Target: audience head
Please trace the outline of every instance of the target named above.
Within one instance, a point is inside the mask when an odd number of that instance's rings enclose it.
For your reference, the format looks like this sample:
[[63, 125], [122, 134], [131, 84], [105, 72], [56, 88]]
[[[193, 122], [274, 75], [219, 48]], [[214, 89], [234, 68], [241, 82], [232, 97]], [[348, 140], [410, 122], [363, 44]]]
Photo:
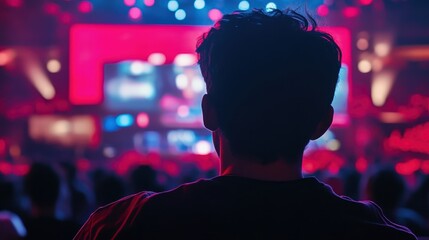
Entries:
[[[316, 23], [311, 17], [307, 18], [292, 10], [281, 11], [274, 8], [270, 13], [259, 10], [226, 14], [208, 32], [202, 36], [197, 46], [200, 67], [207, 86], [207, 94], [203, 100], [203, 112], [205, 126], [226, 138], [232, 153], [237, 156], [248, 156], [255, 161], [263, 164], [270, 163], [279, 159], [299, 159], [309, 140], [317, 138], [328, 128], [332, 120], [332, 110], [331, 106], [341, 63], [341, 51], [330, 35], [317, 29]], [[321, 123], [323, 119], [327, 119], [323, 125]]]
[[55, 207], [59, 195], [60, 187], [60, 178], [58, 174], [51, 166], [41, 163], [33, 163], [28, 173], [24, 178], [24, 189], [26, 193], [29, 197], [33, 206], [33, 207], [46, 208], [50, 208]]
[[10, 210], [14, 205], [14, 200], [15, 190], [13, 182], [6, 180], [0, 173], [0, 211], [3, 210]]
[[106, 172], [100, 171], [96, 171], [94, 175], [95, 175], [94, 182], [94, 190], [96, 202], [97, 206], [102, 206], [120, 199], [125, 195], [125, 190], [124, 183], [120, 177], [113, 173]]
[[401, 204], [404, 199], [406, 188], [406, 184], [404, 180], [394, 169], [388, 168], [384, 168], [379, 170], [368, 179], [367, 188], [367, 194], [370, 199], [376, 203], [385, 211], [388, 216], [393, 214], [393, 213]]
[[140, 165], [133, 169], [130, 176], [131, 187], [133, 192], [148, 191], [158, 191], [159, 187], [157, 181], [157, 174], [155, 170], [150, 166], [146, 165]]
[[360, 198], [360, 189], [361, 175], [356, 169], [352, 168], [353, 169], [349, 169], [343, 170], [344, 182], [344, 195], [345, 195], [355, 200], [361, 199]]

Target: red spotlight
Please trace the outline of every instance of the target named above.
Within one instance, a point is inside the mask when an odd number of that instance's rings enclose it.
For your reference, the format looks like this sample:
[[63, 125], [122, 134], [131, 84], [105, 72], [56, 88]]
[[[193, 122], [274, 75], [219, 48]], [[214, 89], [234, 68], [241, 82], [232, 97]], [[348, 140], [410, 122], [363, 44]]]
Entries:
[[78, 10], [83, 13], [87, 13], [91, 12], [93, 7], [91, 2], [87, 1], [84, 1], [80, 2], [78, 6]]
[[343, 9], [343, 15], [348, 18], [352, 18], [357, 17], [360, 13], [360, 9], [358, 7], [348, 6]]
[[320, 5], [317, 9], [317, 14], [322, 17], [327, 16], [329, 13], [329, 9], [327, 5], [324, 4]]
[[369, 5], [374, 1], [372, 0], [359, 0], [359, 3], [362, 5]]
[[213, 21], [217, 21], [221, 19], [223, 15], [220, 10], [216, 9], [211, 9], [213, 10], [210, 10], [208, 14], [209, 18]]

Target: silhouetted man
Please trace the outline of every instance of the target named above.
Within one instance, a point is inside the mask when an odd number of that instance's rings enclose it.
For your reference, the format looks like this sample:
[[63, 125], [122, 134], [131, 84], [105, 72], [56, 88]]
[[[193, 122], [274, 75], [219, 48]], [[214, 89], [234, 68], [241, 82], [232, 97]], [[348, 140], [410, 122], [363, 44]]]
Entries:
[[341, 62], [341, 51], [329, 34], [316, 30], [316, 22], [290, 10], [265, 12], [260, 9], [244, 13], [225, 14], [199, 41], [197, 48], [201, 70], [207, 86], [207, 92], [202, 101], [204, 124], [213, 134], [214, 144], [221, 161], [220, 177], [183, 185], [171, 191], [154, 194], [142, 193], [130, 196], [96, 211], [82, 228], [75, 239], [117, 239], [152, 238], [228, 239], [416, 239], [407, 229], [392, 223], [384, 217], [379, 207], [372, 203], [362, 203], [338, 196], [328, 187], [314, 178], [303, 178], [301, 172], [302, 155], [305, 147], [310, 140], [319, 138], [331, 125], [333, 114], [332, 102]]

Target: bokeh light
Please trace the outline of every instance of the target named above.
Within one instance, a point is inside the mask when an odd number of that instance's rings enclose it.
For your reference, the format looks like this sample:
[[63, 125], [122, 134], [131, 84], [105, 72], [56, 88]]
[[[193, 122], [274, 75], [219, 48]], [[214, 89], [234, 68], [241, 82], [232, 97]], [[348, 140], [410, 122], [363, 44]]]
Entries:
[[250, 7], [250, 6], [249, 2], [244, 0], [245, 1], [240, 1], [239, 5], [238, 3], [238, 8], [239, 10], [243, 10], [244, 11], [249, 9]]
[[365, 38], [359, 38], [356, 43], [356, 46], [358, 49], [363, 51], [368, 49], [369, 45], [369, 43], [367, 39]]
[[92, 3], [89, 1], [83, 1], [78, 4], [78, 10], [82, 13], [88, 13], [92, 11], [93, 7]]
[[371, 71], [372, 70], [372, 66], [370, 61], [366, 60], [361, 60], [360, 62], [359, 60], [358, 66], [358, 70], [363, 73], [367, 73]]
[[319, 6], [316, 11], [317, 11], [317, 14], [322, 17], [327, 16], [329, 13], [329, 7], [327, 5], [323, 4]]
[[144, 73], [147, 73], [151, 67], [146, 63], [141, 61], [133, 61], [130, 66], [130, 70], [131, 74], [136, 75], [140, 75]]
[[136, 0], [124, 0], [124, 4], [127, 6], [134, 6], [136, 2]]
[[23, 0], [7, 0], [5, 1], [8, 6], [13, 7], [22, 7], [23, 5]]
[[182, 105], [178, 107], [177, 112], [178, 116], [183, 118], [188, 116], [190, 111], [188, 106], [184, 105]]
[[360, 9], [357, 7], [352, 6], [348, 6], [343, 9], [343, 15], [347, 18], [352, 18], [357, 17], [360, 13]]
[[266, 8], [265, 6], [267, 12], [270, 12], [274, 10], [272, 9], [277, 9], [277, 5], [273, 2], [270, 2], [266, 4]]
[[127, 127], [131, 126], [134, 122], [133, 116], [129, 114], [121, 114], [116, 117], [116, 124], [121, 127]]
[[47, 66], [46, 66], [48, 71], [52, 73], [56, 73], [60, 71], [61, 69], [61, 65], [60, 61], [59, 61], [56, 59], [52, 59], [47, 62]]
[[146, 6], [150, 7], [154, 5], [155, 4], [155, 0], [145, 0], [143, 1]]
[[202, 155], [206, 155], [210, 153], [211, 151], [211, 143], [205, 140], [199, 140], [193, 147], [193, 151], [195, 154]]
[[55, 15], [59, 13], [60, 11], [60, 6], [58, 4], [50, 2], [43, 4], [43, 10], [48, 14]]
[[139, 127], [144, 128], [148, 126], [149, 124], [149, 115], [146, 113], [139, 113], [136, 118], [136, 122]]
[[156, 66], [158, 65], [162, 65], [164, 64], [166, 60], [166, 56], [164, 54], [160, 53], [153, 53], [149, 55], [148, 60], [149, 63]]
[[197, 9], [203, 9], [205, 6], [205, 1], [203, 0], [195, 0], [194, 3], [194, 7]]
[[137, 7], [133, 7], [129, 10], [129, 14], [128, 12], [129, 17], [133, 20], [137, 20], [141, 19], [142, 15], [142, 14], [141, 10]]
[[184, 20], [186, 17], [186, 12], [182, 9], [178, 9], [175, 13], [175, 18], [178, 20]]
[[389, 43], [381, 42], [380, 43], [376, 43], [374, 47], [374, 51], [379, 57], [383, 57], [387, 56], [390, 52], [390, 50], [391, 48]]
[[223, 15], [220, 10], [216, 9], [211, 9], [213, 10], [210, 10], [208, 14], [209, 18], [213, 21], [217, 21], [221, 19]]
[[15, 52], [13, 50], [9, 49], [1, 51], [0, 52], [0, 66], [4, 66], [8, 64], [12, 61], [15, 56]]
[[170, 0], [167, 5], [167, 8], [171, 11], [176, 11], [179, 7], [179, 3], [175, 0]]
[[175, 79], [176, 87], [181, 90], [186, 89], [188, 85], [188, 77], [184, 74], [180, 74], [178, 75], [177, 75]]
[[194, 54], [190, 54], [185, 53], [181, 54], [177, 54], [175, 58], [174, 59], [174, 64], [178, 66], [184, 67], [187, 66], [191, 66], [197, 63], [198, 60], [196, 55]]
[[359, 3], [362, 5], [369, 5], [374, 1], [372, 0], [359, 0]]

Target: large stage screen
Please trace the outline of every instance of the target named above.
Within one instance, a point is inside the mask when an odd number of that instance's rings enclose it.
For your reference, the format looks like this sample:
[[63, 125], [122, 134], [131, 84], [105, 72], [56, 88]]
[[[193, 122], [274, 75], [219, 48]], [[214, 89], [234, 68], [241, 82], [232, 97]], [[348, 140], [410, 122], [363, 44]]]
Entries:
[[[182, 89], [168, 88], [162, 85], [176, 81], [177, 76], [183, 76], [183, 70], [175, 70], [178, 56], [194, 56], [197, 39], [208, 30], [210, 26], [160, 25], [117, 25], [95, 24], [77, 24], [72, 26], [70, 34], [70, 102], [76, 105], [104, 105], [107, 110], [122, 111], [133, 111], [155, 109], [162, 102], [176, 101], [179, 92], [186, 92]], [[347, 105], [349, 96], [351, 92], [351, 38], [350, 31], [343, 27], [322, 27], [321, 29], [331, 34], [338, 43], [343, 53], [343, 67], [341, 71], [339, 83], [333, 105], [336, 111], [334, 119], [334, 126], [343, 126], [348, 124]], [[179, 112], [183, 115], [187, 112], [199, 111], [193, 108], [200, 95], [189, 98], [181, 98], [189, 108], [181, 107]], [[143, 71], [143, 76], [132, 76], [132, 71], [136, 72]], [[140, 77], [146, 79], [143, 84], [135, 80]], [[201, 88], [199, 79], [195, 84], [194, 88]], [[150, 66], [150, 57], [154, 60], [156, 66]], [[178, 83], [185, 83], [184, 77], [179, 77]], [[169, 122], [171, 118], [165, 117], [164, 122]], [[122, 84], [117, 90], [114, 84]], [[114, 90], [107, 91], [108, 86]], [[189, 59], [186, 63], [193, 63]]]

